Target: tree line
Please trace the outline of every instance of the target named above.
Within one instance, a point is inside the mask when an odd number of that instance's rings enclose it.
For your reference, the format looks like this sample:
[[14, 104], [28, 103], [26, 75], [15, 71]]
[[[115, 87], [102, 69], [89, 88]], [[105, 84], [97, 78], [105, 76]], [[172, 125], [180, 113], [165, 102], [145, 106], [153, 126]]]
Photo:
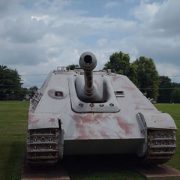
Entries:
[[[157, 102], [168, 103], [180, 103], [180, 83], [176, 83], [171, 81], [171, 79], [167, 76], [159, 76], [158, 72], [153, 59], [147, 57], [141, 56], [134, 61], [135, 62], [130, 62], [130, 58], [129, 54], [124, 53], [122, 51], [118, 52], [115, 52], [110, 56], [108, 61], [104, 65], [103, 69], [111, 69], [112, 72], [125, 75], [135, 84], [146, 97]], [[18, 73], [17, 70], [13, 70], [4, 65], [0, 65], [0, 100], [21, 100], [27, 97], [27, 98], [32, 96], [37, 89], [36, 85], [30, 88], [26, 88], [22, 87], [22, 82], [21, 77]], [[68, 66], [67, 65], [67, 69], [72, 70], [79, 66], [72, 64]]]
[[[171, 82], [171, 79], [167, 76], [159, 76], [159, 74], [157, 70], [153, 59], [143, 56], [141, 56], [131, 63], [129, 54], [118, 51], [120, 52], [115, 52], [111, 55], [110, 55], [109, 59], [105, 65], [104, 65], [103, 69], [111, 69], [112, 72], [119, 74], [126, 75], [140, 90], [146, 97], [152, 100], [157, 102], [168, 103], [180, 103], [180, 83]], [[79, 65], [70, 64], [72, 65], [67, 66], [67, 70], [68, 69], [72, 70], [78, 66]]]
[[26, 88], [22, 87], [22, 81], [21, 77], [16, 70], [11, 69], [4, 65], [0, 65], [0, 100], [22, 100], [26, 98], [27, 96], [27, 99], [32, 96], [37, 89], [36, 85], [30, 88]]

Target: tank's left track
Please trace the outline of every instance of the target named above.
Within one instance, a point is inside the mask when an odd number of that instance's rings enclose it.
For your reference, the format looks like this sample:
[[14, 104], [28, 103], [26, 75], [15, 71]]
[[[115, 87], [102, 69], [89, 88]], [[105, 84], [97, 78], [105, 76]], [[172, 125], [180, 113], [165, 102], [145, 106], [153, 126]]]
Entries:
[[162, 129], [160, 130], [148, 130], [147, 137], [147, 151], [146, 155], [144, 159], [145, 163], [150, 164], [161, 164], [165, 163], [170, 160], [175, 153], [176, 147], [176, 134], [175, 130]]
[[30, 164], [43, 165], [41, 164], [46, 165], [51, 164], [51, 165], [56, 163], [62, 158], [63, 154], [63, 132], [58, 129], [34, 129], [28, 131], [27, 140], [27, 156], [26, 158], [28, 163]]

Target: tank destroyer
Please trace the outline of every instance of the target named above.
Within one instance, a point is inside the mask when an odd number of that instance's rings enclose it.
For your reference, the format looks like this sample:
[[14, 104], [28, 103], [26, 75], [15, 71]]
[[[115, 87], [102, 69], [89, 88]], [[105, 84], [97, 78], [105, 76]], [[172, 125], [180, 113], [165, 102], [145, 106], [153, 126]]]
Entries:
[[27, 145], [27, 162], [33, 164], [54, 164], [63, 158], [64, 155], [116, 154], [121, 154], [126, 153], [135, 154], [147, 163], [159, 164], [167, 162], [171, 158], [175, 152], [176, 146], [176, 126], [173, 119], [169, 114], [158, 111], [155, 107], [140, 91], [126, 76], [113, 73], [104, 70], [100, 71], [93, 71], [96, 66], [97, 62], [95, 55], [90, 52], [86, 52], [81, 55], [79, 60], [80, 68], [73, 70], [67, 70], [64, 68], [59, 68], [51, 72], [40, 89], [36, 93], [30, 102], [28, 122]]

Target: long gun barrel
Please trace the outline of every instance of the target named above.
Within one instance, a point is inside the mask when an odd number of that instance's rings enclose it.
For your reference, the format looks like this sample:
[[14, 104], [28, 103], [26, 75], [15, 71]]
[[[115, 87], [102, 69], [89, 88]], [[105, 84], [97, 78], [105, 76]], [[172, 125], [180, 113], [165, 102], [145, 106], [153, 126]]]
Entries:
[[85, 82], [84, 91], [87, 96], [91, 96], [93, 93], [93, 70], [96, 66], [97, 65], [97, 61], [95, 55], [93, 53], [89, 52], [87, 52], [83, 53], [80, 57], [79, 64], [82, 69], [84, 69], [84, 78]]

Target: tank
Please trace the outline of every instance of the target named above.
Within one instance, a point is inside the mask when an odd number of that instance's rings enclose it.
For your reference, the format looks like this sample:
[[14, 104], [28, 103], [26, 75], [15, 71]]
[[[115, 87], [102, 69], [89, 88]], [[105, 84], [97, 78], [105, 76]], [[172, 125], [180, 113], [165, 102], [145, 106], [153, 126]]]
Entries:
[[176, 146], [176, 126], [173, 119], [169, 114], [158, 111], [155, 107], [140, 91], [126, 76], [113, 73], [109, 70], [93, 71], [96, 66], [97, 62], [95, 55], [90, 52], [85, 52], [80, 57], [79, 63], [80, 68], [73, 70], [66, 70], [66, 68], [60, 67], [50, 73], [42, 86], [30, 101], [27, 138], [27, 162], [31, 164], [54, 164], [62, 159], [64, 155], [78, 155], [135, 154], [142, 160], [147, 163], [160, 164], [167, 162], [172, 157], [175, 152]]

